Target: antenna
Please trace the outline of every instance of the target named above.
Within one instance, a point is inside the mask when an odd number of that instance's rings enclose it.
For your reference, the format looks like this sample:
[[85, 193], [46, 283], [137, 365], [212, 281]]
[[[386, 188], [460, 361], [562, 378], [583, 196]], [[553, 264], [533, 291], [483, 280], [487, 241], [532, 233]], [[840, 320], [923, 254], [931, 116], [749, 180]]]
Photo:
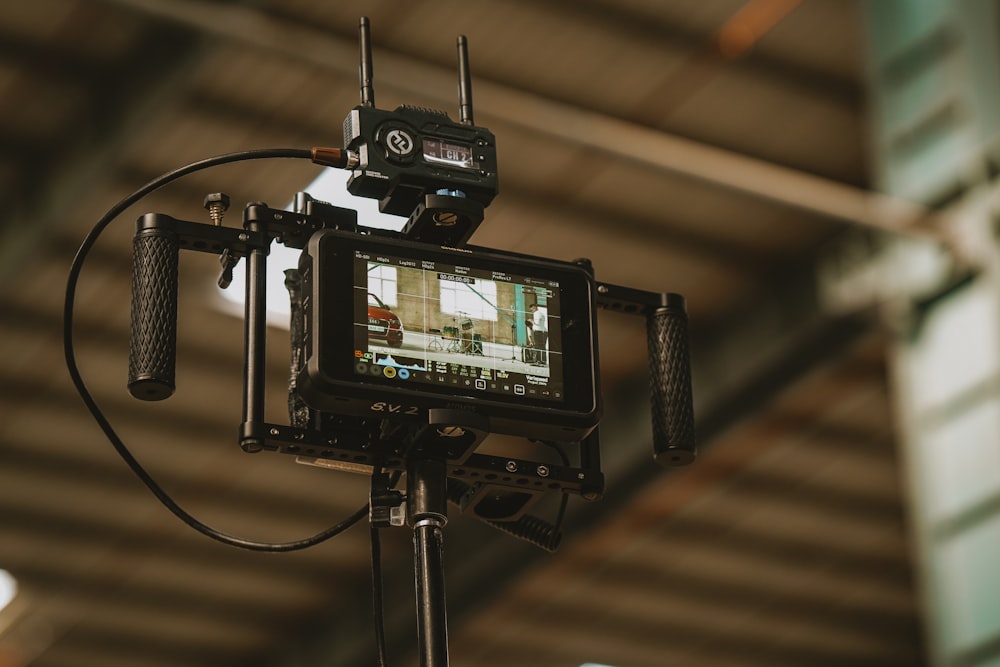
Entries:
[[370, 36], [370, 26], [368, 17], [361, 17], [359, 21], [359, 34], [360, 62], [359, 73], [361, 101], [362, 106], [369, 107], [375, 107], [372, 73], [373, 69]]
[[463, 34], [457, 37], [458, 66], [459, 78], [459, 119], [461, 123], [468, 125], [474, 125], [473, 116], [471, 85], [471, 77], [469, 65], [468, 54], [467, 39]]

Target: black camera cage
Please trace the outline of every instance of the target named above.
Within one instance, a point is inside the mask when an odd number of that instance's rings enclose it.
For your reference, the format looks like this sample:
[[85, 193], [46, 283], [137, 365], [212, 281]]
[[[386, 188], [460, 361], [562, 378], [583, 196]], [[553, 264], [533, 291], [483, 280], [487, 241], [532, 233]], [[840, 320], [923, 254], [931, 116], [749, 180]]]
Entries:
[[[355, 470], [406, 470], [411, 453], [442, 459], [448, 477], [480, 489], [500, 488], [534, 496], [550, 491], [572, 493], [593, 501], [603, 494], [604, 478], [600, 468], [599, 425], [579, 443], [578, 465], [565, 465], [475, 453], [476, 446], [489, 434], [489, 419], [469, 410], [445, 408], [427, 410], [427, 423], [418, 428], [386, 428], [379, 417], [325, 417], [295, 398], [298, 345], [293, 332], [289, 426], [264, 421], [266, 333], [266, 259], [272, 241], [303, 250], [313, 234], [328, 229], [406, 239], [424, 244], [462, 248], [483, 219], [483, 210], [497, 192], [496, 155], [492, 132], [474, 125], [470, 73], [466, 38], [458, 37], [459, 123], [451, 122], [446, 113], [404, 106], [390, 113], [375, 108], [369, 21], [363, 17], [359, 23], [361, 103], [345, 119], [345, 149], [312, 148], [312, 162], [352, 171], [348, 187], [380, 201], [380, 209], [401, 213], [401, 201], [414, 208], [400, 233], [359, 227], [356, 211], [321, 202], [302, 192], [296, 195], [292, 212], [253, 202], [244, 208], [242, 229], [181, 220], [156, 212], [139, 217], [133, 244], [132, 337], [130, 343], [129, 390], [137, 399], [159, 400], [173, 393], [176, 338], [178, 252], [182, 249], [218, 254], [222, 265], [221, 287], [231, 283], [234, 264], [246, 257], [244, 406], [238, 441], [246, 452], [275, 451]], [[595, 281], [596, 306], [646, 317], [651, 393], [654, 457], [662, 465], [685, 465], [695, 456], [694, 426], [685, 301], [680, 294], [648, 292]], [[462, 142], [469, 150], [461, 155], [477, 166], [440, 164], [439, 158], [427, 161], [423, 141]], [[387, 128], [403, 132], [409, 153], [404, 161], [386, 141]], [[214, 193], [206, 198], [206, 208], [228, 203], [228, 196]], [[472, 187], [471, 197], [458, 190]], [[601, 392], [594, 376], [594, 393]]]
[[[246, 257], [244, 403], [238, 441], [244, 452], [276, 452], [338, 464], [345, 469], [369, 470], [375, 467], [405, 471], [409, 452], [435, 451], [446, 463], [448, 477], [473, 485], [479, 484], [533, 494], [550, 492], [572, 493], [593, 501], [603, 494], [598, 427], [580, 442], [578, 466], [475, 453], [475, 449], [489, 433], [488, 420], [467, 410], [430, 409], [427, 424], [400, 438], [398, 432], [381, 439], [379, 418], [331, 418], [323, 429], [272, 423], [265, 421], [266, 267], [269, 245], [275, 241], [301, 249], [312, 234], [326, 228], [389, 235], [394, 233], [358, 228], [355, 211], [326, 204], [300, 192], [295, 211], [276, 209], [257, 203], [246, 205], [242, 229], [182, 220], [160, 213], [150, 213], [138, 218], [134, 240], [133, 333], [130, 348], [129, 391], [141, 400], [160, 400], [173, 394], [176, 339], [177, 270], [179, 250], [191, 250], [219, 255], [225, 284], [237, 260]], [[647, 320], [655, 459], [666, 466], [690, 463], [695, 452], [686, 317], [683, 296], [670, 293], [656, 293], [596, 282], [596, 301], [599, 308], [643, 316]], [[456, 446], [473, 453], [454, 454]]]

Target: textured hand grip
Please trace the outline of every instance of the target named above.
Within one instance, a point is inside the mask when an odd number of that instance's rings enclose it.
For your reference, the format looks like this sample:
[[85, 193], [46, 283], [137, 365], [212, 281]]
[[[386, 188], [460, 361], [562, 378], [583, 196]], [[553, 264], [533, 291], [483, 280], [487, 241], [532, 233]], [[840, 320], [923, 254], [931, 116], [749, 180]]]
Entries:
[[647, 316], [647, 332], [650, 374], [653, 429], [654, 459], [663, 466], [675, 466], [688, 464], [694, 460], [696, 453], [690, 359], [688, 340], [687, 316], [683, 297], [677, 294], [667, 294], [666, 305], [658, 308]]
[[175, 388], [175, 367], [177, 320], [178, 272], [179, 243], [176, 234], [168, 230], [146, 229], [138, 231], [133, 240], [133, 265], [128, 389], [135, 398], [148, 401], [162, 400], [171, 396]]

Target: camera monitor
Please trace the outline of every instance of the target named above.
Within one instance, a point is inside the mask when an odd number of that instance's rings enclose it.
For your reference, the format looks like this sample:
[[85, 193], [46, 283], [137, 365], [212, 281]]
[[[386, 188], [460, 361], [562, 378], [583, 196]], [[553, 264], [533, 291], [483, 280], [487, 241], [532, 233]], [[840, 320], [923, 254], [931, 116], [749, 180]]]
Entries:
[[580, 265], [482, 250], [451, 249], [397, 239], [323, 230], [312, 237], [300, 260], [304, 296], [305, 362], [297, 384], [302, 397], [316, 409], [342, 414], [421, 420], [430, 408], [461, 408], [489, 417], [491, 431], [559, 441], [581, 440], [599, 421], [593, 276]]

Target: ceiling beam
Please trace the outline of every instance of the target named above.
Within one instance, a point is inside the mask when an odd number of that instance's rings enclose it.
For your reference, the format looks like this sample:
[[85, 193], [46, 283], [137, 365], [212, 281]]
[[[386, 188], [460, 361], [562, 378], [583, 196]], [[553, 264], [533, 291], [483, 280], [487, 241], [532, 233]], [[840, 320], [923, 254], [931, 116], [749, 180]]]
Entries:
[[686, 54], [705, 55], [713, 64], [746, 77], [765, 80], [768, 85], [796, 94], [857, 109], [864, 101], [864, 88], [849, 78], [772, 55], [761, 49], [754, 49], [746, 57], [725, 59], [719, 51], [716, 36], [664, 21], [654, 12], [644, 13], [640, 10], [622, 10], [619, 6], [604, 0], [548, 0], [544, 5], [531, 0], [513, 0], [518, 4], [529, 6], [539, 11], [547, 11], [578, 20], [582, 18], [601, 27], [602, 31], [616, 33], [623, 39], [646, 42], [661, 47], [665, 44]]
[[[626, 120], [561, 102], [498, 82], [475, 77], [474, 84], [479, 116], [550, 136], [590, 150], [593, 161], [614, 157], [629, 160], [651, 169], [677, 174], [847, 223], [947, 242], [946, 233], [933, 224], [935, 214], [922, 206], [666, 133]], [[210, 4], [193, 0], [106, 0], [198, 31], [280, 53], [350, 77], [357, 76], [357, 43], [354, 39], [295, 22], [279, 19], [236, 4]], [[440, 100], [446, 106], [454, 103], [455, 72], [406, 54], [376, 47], [380, 84], [406, 95]]]
[[[123, 57], [124, 69], [115, 72], [105, 71], [87, 101], [85, 114], [74, 127], [87, 129], [75, 133], [59, 145], [57, 154], [35, 151], [23, 158], [20, 166], [29, 175], [30, 188], [14, 201], [23, 201], [24, 205], [12, 210], [0, 230], [0, 285], [17, 284], [12, 278], [28, 259], [37, 255], [35, 248], [43, 244], [50, 231], [75, 214], [77, 202], [96, 186], [114, 164], [121, 150], [145, 125], [151, 114], [161, 110], [188, 78], [190, 64], [201, 57], [197, 36], [184, 29], [163, 30], [163, 26], [150, 25], [137, 41], [136, 52], [130, 57]], [[51, 75], [51, 68], [43, 68], [43, 75]], [[75, 72], [87, 66], [75, 64]]]

